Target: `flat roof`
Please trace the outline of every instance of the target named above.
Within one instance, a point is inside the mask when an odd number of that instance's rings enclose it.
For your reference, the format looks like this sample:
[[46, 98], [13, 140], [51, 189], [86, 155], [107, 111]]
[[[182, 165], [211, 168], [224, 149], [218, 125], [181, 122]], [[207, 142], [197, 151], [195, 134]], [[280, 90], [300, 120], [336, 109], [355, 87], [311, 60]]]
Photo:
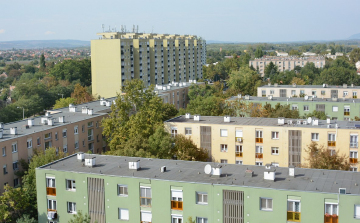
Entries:
[[[166, 121], [168, 123], [196, 123], [200, 125], [207, 125], [212, 124], [223, 125], [254, 126], [262, 126], [283, 127], [287, 127], [310, 128], [324, 128], [335, 129], [337, 124], [338, 129], [356, 129], [355, 125], [360, 126], [360, 121], [346, 121], [330, 120], [330, 128], [328, 125], [327, 120], [318, 120], [318, 125], [306, 124], [302, 124], [302, 123], [308, 119], [296, 119], [284, 118], [285, 124], [281, 125], [278, 124], [278, 118], [271, 118], [249, 117], [231, 117], [231, 122], [224, 122], [224, 116], [200, 116], [200, 121], [195, 121], [191, 114], [189, 119], [182, 115]], [[297, 121], [301, 121], [301, 124], [298, 124], [297, 125]], [[291, 119], [292, 124], [288, 124]]]
[[[95, 117], [104, 115], [110, 112], [110, 107], [100, 105], [100, 100], [76, 105], [74, 106], [78, 108], [76, 112], [69, 112], [69, 107], [62, 108], [53, 110], [47, 110], [50, 112], [50, 116], [53, 120], [53, 124], [52, 126], [41, 124], [41, 119], [49, 116], [42, 115], [44, 116], [39, 116], [32, 118], [27, 118], [27, 119], [9, 123], [5, 123], [3, 129], [3, 138], [0, 139], [0, 143], [7, 140], [11, 140], [38, 132], [46, 131], [60, 126], [64, 126], [64, 127], [70, 123], [73, 123], [85, 120], [94, 118]], [[83, 114], [82, 111], [82, 107], [85, 107], [86, 105], [88, 109], [93, 109], [93, 115]], [[28, 125], [28, 119], [33, 119], [34, 123], [33, 127], [26, 128], [26, 125]], [[10, 128], [17, 127], [17, 135], [10, 134]], [[59, 117], [65, 116], [65, 123], [59, 123]], [[112, 101], [116, 99], [115, 97], [105, 99], [105, 100]]]
[[[132, 178], [141, 178], [155, 180], [162, 180], [180, 182], [223, 185], [283, 190], [314, 192], [331, 193], [338, 193], [340, 188], [346, 188], [346, 192], [355, 195], [360, 195], [360, 173], [358, 172], [331, 170], [295, 168], [295, 177], [289, 177], [289, 168], [279, 167], [275, 167], [275, 181], [268, 180], [264, 180], [265, 166], [240, 165], [236, 164], [221, 164], [206, 162], [189, 161], [143, 158], [136, 158], [140, 163], [141, 170], [129, 170], [129, 158], [133, 161], [134, 157], [112, 156], [90, 154], [85, 154], [85, 158], [96, 158], [96, 166], [92, 167], [83, 166], [83, 163], [77, 159], [77, 153], [38, 168], [38, 169], [67, 172], [93, 174], [103, 176], [127, 177]], [[222, 165], [222, 176], [212, 176], [204, 173], [204, 169], [207, 164], [214, 166]], [[250, 170], [254, 173], [252, 177], [245, 176], [246, 170]], [[161, 172], [160, 168], [166, 165], [166, 172]]]
[[258, 88], [260, 88], [294, 88], [311, 88], [315, 89], [319, 88], [324, 89], [330, 89], [334, 88], [338, 89], [345, 89], [343, 90], [350, 89], [360, 89], [360, 86], [354, 86], [348, 85], [346, 86], [348, 87], [344, 88], [343, 85], [334, 85], [323, 87], [323, 85], [296, 85], [295, 87], [292, 85], [276, 85], [278, 86], [272, 85], [264, 85]]
[[[271, 100], [266, 97], [260, 97], [250, 96], [249, 99], [245, 99], [245, 96], [243, 96], [242, 95], [241, 100], [248, 101], [257, 101], [276, 102], [288, 102], [286, 101], [293, 102], [307, 102], [312, 103], [310, 102], [323, 103], [360, 103], [360, 99], [346, 98], [339, 98], [335, 101], [334, 101], [330, 98], [323, 98], [325, 99], [319, 98], [312, 98], [311, 100], [307, 100], [306, 101], [304, 97], [272, 97], [272, 99]], [[233, 96], [226, 100], [229, 101], [235, 101], [240, 99], [238, 96]], [[313, 97], [311, 96], [310, 96], [308, 97]]]

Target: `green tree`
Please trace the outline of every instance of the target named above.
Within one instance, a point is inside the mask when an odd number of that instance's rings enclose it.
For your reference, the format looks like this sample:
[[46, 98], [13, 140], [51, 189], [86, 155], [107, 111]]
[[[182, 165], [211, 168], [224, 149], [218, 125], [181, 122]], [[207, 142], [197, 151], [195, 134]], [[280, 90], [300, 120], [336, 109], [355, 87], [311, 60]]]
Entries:
[[260, 46], [258, 46], [255, 52], [255, 58], [262, 58], [264, 54], [262, 50], [262, 47]]
[[327, 118], [327, 117], [326, 113], [322, 111], [318, 111], [314, 110], [313, 112], [306, 114], [305, 118], [306, 116], [306, 118], [310, 117], [314, 117], [319, 119], [322, 120], [326, 120]]
[[356, 48], [351, 51], [349, 56], [350, 60], [351, 63], [354, 64], [359, 61], [360, 61], [360, 48]]
[[173, 149], [173, 154], [177, 157], [175, 158], [180, 160], [197, 161], [208, 161], [209, 157], [209, 152], [204, 149], [200, 148], [199, 148], [194, 144], [192, 140], [183, 135], [177, 135], [175, 138], [175, 145]]
[[83, 60], [66, 60], [61, 63], [56, 64], [51, 70], [50, 68], [49, 74], [53, 76], [58, 80], [67, 80], [71, 82], [72, 82], [76, 80], [80, 80], [81, 83], [86, 86], [90, 86], [91, 84], [91, 62], [88, 58]]
[[245, 67], [241, 67], [239, 71], [234, 71], [229, 75], [229, 79], [227, 82], [227, 84], [231, 90], [233, 90], [234, 94], [241, 93], [245, 95], [256, 95], [257, 93], [257, 87], [258, 87], [264, 84], [263, 83], [261, 77], [257, 72], [252, 70], [247, 66]]
[[64, 107], [68, 107], [70, 103], [71, 104], [76, 104], [75, 101], [76, 103], [76, 99], [74, 98], [68, 97], [66, 98], [61, 98], [57, 100], [56, 100], [55, 104], [53, 108], [56, 109], [62, 108]]
[[67, 223], [89, 223], [91, 222], [91, 218], [87, 213], [83, 214], [82, 211], [77, 211], [77, 214], [73, 215], [73, 218]]
[[5, 188], [5, 192], [0, 196], [0, 221], [3, 222], [14, 222], [21, 217], [24, 213], [28, 213], [32, 211], [30, 210], [32, 207], [30, 196], [29, 198], [27, 189], [23, 188], [14, 188], [7, 185], [7, 186], [3, 187]]
[[331, 47], [331, 55], [335, 55], [336, 51], [335, 48]]
[[271, 104], [266, 103], [264, 106], [264, 110], [266, 110], [265, 114], [268, 114], [268, 117], [273, 118], [283, 117], [286, 118], [295, 118], [293, 119], [299, 118], [299, 114], [298, 110], [294, 110], [290, 109], [290, 105], [282, 105], [279, 103], [278, 103], [273, 107], [272, 108]]
[[40, 59], [40, 70], [44, 70], [46, 67], [45, 62], [45, 58], [44, 54], [41, 54]]
[[307, 164], [302, 167], [317, 169], [321, 169], [342, 170], [346, 170], [346, 171], [350, 169], [350, 165], [349, 158], [345, 155], [341, 155], [340, 156], [339, 151], [334, 150], [332, 151], [323, 145], [318, 146], [317, 142], [312, 142], [305, 150], [308, 155], [307, 159], [306, 157]]
[[25, 213], [22, 217], [16, 220], [16, 223], [36, 223], [39, 222], [35, 219], [30, 217], [30, 215], [26, 214]]
[[81, 84], [76, 84], [74, 90], [75, 91], [71, 94], [71, 98], [74, 98], [76, 104], [80, 104], [93, 101], [94, 99], [94, 97], [87, 91], [86, 87], [81, 86]]
[[277, 74], [278, 72], [278, 67], [272, 62], [271, 62], [265, 67], [264, 71], [265, 77], [269, 77], [271, 80], [272, 76], [273, 76]]

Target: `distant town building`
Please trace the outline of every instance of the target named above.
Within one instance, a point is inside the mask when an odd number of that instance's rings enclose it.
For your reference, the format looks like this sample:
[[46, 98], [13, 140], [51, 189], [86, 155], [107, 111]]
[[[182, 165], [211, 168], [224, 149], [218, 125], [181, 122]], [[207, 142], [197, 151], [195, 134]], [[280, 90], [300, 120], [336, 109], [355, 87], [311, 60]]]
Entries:
[[281, 52], [275, 51], [278, 57], [279, 56], [283, 56], [281, 57], [285, 56], [288, 56], [289, 54], [285, 52]]
[[133, 32], [135, 33], [119, 32], [104, 32], [98, 34], [100, 38], [91, 42], [92, 90], [93, 94], [103, 97], [114, 97], [120, 90], [126, 80], [139, 79], [143, 81], [146, 86], [160, 84], [167, 84], [173, 82], [187, 82], [190, 80], [202, 79], [202, 66], [206, 61], [206, 41], [193, 35], [182, 35], [156, 34], [152, 33], [148, 34]]
[[314, 63], [317, 68], [323, 68], [325, 65], [325, 58], [323, 57], [298, 57], [294, 56], [286, 57], [273, 57], [265, 56], [261, 58], [255, 58], [254, 60], [250, 60], [249, 62], [249, 66], [253, 66], [256, 70], [257, 68], [262, 77], [263, 75], [264, 77], [265, 67], [270, 64], [270, 62], [274, 63], [278, 68], [279, 71], [294, 70], [296, 66], [304, 67], [308, 62], [310, 62]]
[[301, 55], [306, 56], [317, 56], [317, 54], [312, 52], [305, 52]]
[[334, 59], [334, 61], [337, 57], [345, 55], [343, 53], [337, 52], [336, 51], [335, 55], [333, 55], [330, 53], [326, 54], [326, 57], [329, 58]]

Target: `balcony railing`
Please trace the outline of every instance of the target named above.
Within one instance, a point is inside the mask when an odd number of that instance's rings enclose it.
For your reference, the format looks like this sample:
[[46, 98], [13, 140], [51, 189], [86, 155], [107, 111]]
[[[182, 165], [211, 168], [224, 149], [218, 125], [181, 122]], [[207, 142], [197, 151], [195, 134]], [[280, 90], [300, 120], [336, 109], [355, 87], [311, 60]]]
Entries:
[[349, 116], [350, 114], [350, 112], [344, 112], [345, 117], [346, 116]]
[[354, 95], [353, 98], [357, 99], [356, 98], [358, 97]]
[[338, 216], [330, 216], [332, 215], [329, 216], [325, 215], [324, 218], [324, 223], [338, 223]]
[[330, 146], [335, 147], [336, 145], [336, 141], [328, 141], [328, 146]]
[[255, 142], [258, 143], [263, 143], [263, 138], [256, 138]]
[[243, 137], [235, 137], [235, 142], [243, 142]]
[[292, 212], [288, 211], [287, 214], [287, 221], [300, 222], [301, 220], [301, 213], [299, 212]]
[[56, 188], [51, 187], [47, 187], [46, 189], [47, 193], [47, 195], [54, 196], [56, 196]]
[[350, 162], [351, 164], [355, 164], [358, 163], [358, 159], [356, 158], [350, 158]]
[[235, 152], [236, 157], [243, 157], [243, 153], [241, 152]]
[[255, 158], [262, 159], [263, 157], [263, 153], [256, 153], [255, 156]]
[[172, 199], [171, 204], [171, 209], [176, 210], [183, 210], [183, 202], [181, 201], [173, 201]]

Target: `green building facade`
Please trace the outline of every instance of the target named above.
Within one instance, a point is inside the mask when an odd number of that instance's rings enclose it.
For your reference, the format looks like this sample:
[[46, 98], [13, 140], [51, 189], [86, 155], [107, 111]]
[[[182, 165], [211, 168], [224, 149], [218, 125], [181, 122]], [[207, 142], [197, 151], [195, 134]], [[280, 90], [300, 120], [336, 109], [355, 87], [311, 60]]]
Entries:
[[338, 98], [330, 99], [325, 99], [308, 97], [306, 98], [292, 97], [288, 98], [282, 97], [264, 97], [242, 96], [233, 96], [226, 101], [230, 103], [238, 100], [242, 100], [247, 103], [260, 104], [263, 106], [266, 104], [271, 104], [272, 107], [279, 103], [282, 105], [290, 105], [290, 109], [298, 110], [300, 117], [305, 116], [310, 113], [314, 111], [323, 111], [330, 119], [335, 120], [347, 121], [351, 120], [355, 120], [355, 116], [360, 117], [360, 99], [336, 99]]
[[[67, 222], [80, 210], [84, 213], [88, 213], [92, 218], [91, 222], [159, 222], [168, 222], [177, 223], [188, 222], [189, 216], [196, 222], [253, 223], [278, 222], [334, 223], [339, 222], [348, 223], [360, 221], [360, 173], [354, 172], [304, 169], [279, 168], [259, 166], [247, 166], [223, 163], [221, 167], [213, 163], [167, 160], [121, 157], [94, 155], [85, 158], [85, 162], [77, 159], [82, 155], [75, 154], [60, 160], [36, 169], [37, 192], [39, 219], [39, 223], [50, 222]], [[96, 160], [96, 165], [91, 167], [86, 164]]]

